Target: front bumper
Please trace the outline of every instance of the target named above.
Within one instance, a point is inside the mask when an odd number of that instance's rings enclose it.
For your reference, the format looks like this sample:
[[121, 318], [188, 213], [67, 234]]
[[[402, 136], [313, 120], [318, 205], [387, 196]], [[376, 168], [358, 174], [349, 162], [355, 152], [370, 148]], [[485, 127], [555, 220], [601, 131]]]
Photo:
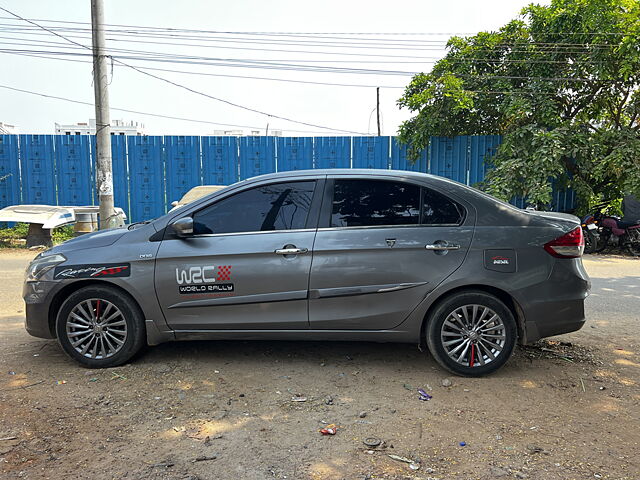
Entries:
[[25, 328], [30, 335], [41, 338], [51, 339], [55, 338], [55, 330], [49, 321], [49, 314], [50, 306], [57, 283], [55, 282], [39, 281], [41, 282], [25, 282], [23, 289], [23, 297], [26, 307]]

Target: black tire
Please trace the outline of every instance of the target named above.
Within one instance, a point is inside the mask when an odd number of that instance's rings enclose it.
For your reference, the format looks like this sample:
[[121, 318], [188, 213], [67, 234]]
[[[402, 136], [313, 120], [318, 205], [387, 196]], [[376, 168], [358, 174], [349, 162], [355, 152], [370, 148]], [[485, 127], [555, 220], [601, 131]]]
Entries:
[[[503, 302], [496, 297], [483, 291], [473, 291], [469, 290], [457, 293], [444, 299], [438, 304], [428, 320], [426, 331], [426, 341], [431, 353], [439, 364], [450, 372], [460, 376], [476, 377], [486, 375], [494, 372], [507, 362], [513, 351], [517, 340], [517, 325], [512, 312]], [[472, 316], [475, 311], [472, 306], [481, 307], [485, 310], [478, 309], [478, 316], [483, 311], [488, 317], [479, 316], [478, 327], [494, 314], [499, 317], [482, 330], [487, 330], [487, 335], [492, 332], [491, 336], [504, 335], [504, 339], [498, 340], [490, 339], [498, 344], [502, 341], [501, 350], [496, 354], [497, 349], [489, 348], [489, 352], [496, 358], [492, 360], [486, 352], [488, 338], [482, 333], [483, 340], [477, 340], [462, 359], [462, 364], [453, 359], [447, 352], [445, 348], [455, 349], [460, 344], [446, 345], [443, 338], [454, 338], [448, 342], [452, 343], [456, 341], [456, 330], [452, 330], [451, 320], [465, 322], [460, 312], [464, 309]], [[468, 336], [458, 341], [472, 343], [471, 338]], [[473, 351], [474, 361], [469, 360]], [[483, 355], [480, 359], [478, 351]], [[444, 330], [445, 320], [447, 323]]]
[[583, 229], [584, 235], [585, 244], [584, 253], [589, 254], [597, 252], [598, 246], [598, 239], [596, 235], [591, 230], [587, 229]]
[[[77, 290], [64, 301], [58, 312], [56, 320], [56, 330], [58, 342], [66, 353], [82, 365], [89, 368], [107, 368], [124, 364], [145, 346], [145, 328], [143, 316], [136, 302], [127, 294], [109, 286], [89, 286]], [[93, 334], [95, 347], [89, 347], [85, 354], [77, 349], [84, 349], [85, 343], [77, 346], [73, 345], [86, 337], [90, 341]], [[102, 319], [100, 309], [103, 305], [108, 314]], [[101, 323], [118, 314], [110, 323]], [[89, 318], [98, 318], [98, 323], [87, 319]], [[110, 352], [106, 345], [115, 346]]]
[[594, 253], [599, 253], [603, 251], [607, 246], [609, 242], [611, 235], [611, 231], [601, 230], [599, 235], [598, 237], [598, 241], [596, 249], [595, 248]]
[[627, 244], [627, 248], [630, 254], [637, 257], [640, 256], [640, 243], [635, 242], [631, 242]]

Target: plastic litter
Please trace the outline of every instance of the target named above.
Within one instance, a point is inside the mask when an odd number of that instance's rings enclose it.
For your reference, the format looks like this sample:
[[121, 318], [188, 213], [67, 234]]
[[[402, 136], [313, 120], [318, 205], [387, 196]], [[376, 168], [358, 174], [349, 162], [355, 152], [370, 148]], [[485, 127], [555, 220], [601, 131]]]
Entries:
[[459, 446], [461, 447], [465, 447], [467, 445], [466, 442], [462, 441], [460, 443], [459, 441]]
[[416, 470], [420, 469], [420, 465], [419, 462], [417, 462], [411, 459], [397, 455], [393, 454], [388, 454], [389, 457], [394, 460], [406, 463], [408, 464], [410, 469], [415, 470]]
[[295, 396], [290, 400], [293, 402], [305, 402], [307, 401], [307, 397], [301, 396]]
[[57, 382], [56, 380], [56, 385], [60, 385], [65, 384], [68, 382], [65, 380], [58, 380]]
[[424, 389], [420, 388], [417, 390], [420, 396], [419, 397], [420, 400], [427, 401], [431, 399], [433, 397], [427, 393], [426, 392]]
[[16, 375], [16, 372], [14, 371], [9, 371], [8, 374], [11, 375]]
[[323, 435], [335, 435], [337, 432], [338, 426], [334, 424], [330, 424], [325, 427], [319, 430], [319, 432]]

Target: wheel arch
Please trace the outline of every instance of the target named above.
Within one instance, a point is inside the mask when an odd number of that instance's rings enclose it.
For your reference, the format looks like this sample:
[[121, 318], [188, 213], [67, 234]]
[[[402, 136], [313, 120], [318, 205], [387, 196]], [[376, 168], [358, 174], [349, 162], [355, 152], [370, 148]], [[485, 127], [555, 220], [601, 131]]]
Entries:
[[420, 344], [421, 348], [426, 347], [425, 334], [427, 325], [432, 314], [442, 302], [451, 297], [462, 292], [471, 291], [478, 291], [490, 294], [502, 301], [509, 309], [513, 315], [516, 321], [518, 339], [517, 342], [521, 344], [526, 343], [526, 334], [524, 313], [521, 307], [515, 299], [506, 291], [493, 286], [482, 284], [470, 284], [459, 286], [442, 293], [436, 300], [431, 303], [424, 315], [420, 332]]
[[79, 290], [86, 287], [92, 286], [107, 287], [117, 291], [131, 299], [134, 304], [138, 309], [144, 319], [144, 313], [140, 304], [130, 293], [120, 286], [108, 281], [92, 280], [80, 280], [69, 284], [60, 289], [54, 296], [50, 304], [48, 314], [48, 323], [49, 329], [53, 337], [57, 339], [56, 328], [56, 320], [58, 312], [64, 302], [70, 295]]

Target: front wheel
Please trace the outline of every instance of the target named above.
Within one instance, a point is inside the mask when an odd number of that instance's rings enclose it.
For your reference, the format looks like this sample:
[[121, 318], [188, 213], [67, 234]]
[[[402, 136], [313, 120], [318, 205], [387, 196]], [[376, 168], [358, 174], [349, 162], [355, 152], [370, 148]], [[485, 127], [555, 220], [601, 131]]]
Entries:
[[493, 295], [479, 291], [466, 291], [454, 295], [446, 299], [438, 305], [428, 321], [426, 339], [430, 352], [441, 366], [455, 374], [463, 376], [482, 376], [498, 370], [510, 357], [514, 349], [517, 337], [517, 328], [513, 314], [503, 302]]
[[610, 238], [612, 234], [610, 230], [609, 231], [605, 230], [601, 230], [598, 236], [598, 240], [597, 245], [594, 251], [594, 253], [599, 253], [603, 251], [607, 246], [609, 242]]
[[127, 294], [109, 286], [92, 286], [78, 289], [66, 299], [57, 314], [56, 329], [58, 341], [66, 353], [84, 366], [91, 368], [102, 368], [118, 366], [128, 361], [143, 347], [145, 338], [143, 317], [137, 305]]

